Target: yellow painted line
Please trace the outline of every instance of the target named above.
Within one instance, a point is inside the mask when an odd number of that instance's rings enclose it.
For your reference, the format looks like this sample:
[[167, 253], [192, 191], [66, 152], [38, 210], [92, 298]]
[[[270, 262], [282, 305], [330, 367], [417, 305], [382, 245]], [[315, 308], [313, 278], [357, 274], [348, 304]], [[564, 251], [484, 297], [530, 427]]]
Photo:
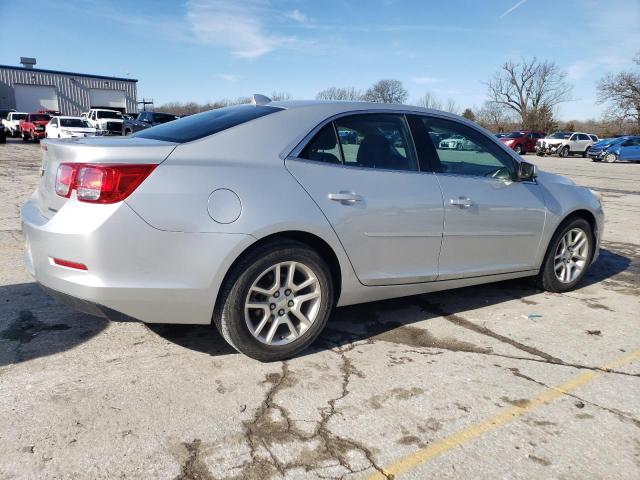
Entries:
[[[562, 384], [545, 391], [522, 406], [516, 406], [507, 409], [495, 416], [456, 433], [446, 438], [408, 455], [383, 469], [387, 475], [395, 477], [412, 469], [454, 448], [464, 444], [513, 421], [524, 414], [551, 402], [564, 395], [582, 386], [603, 375], [607, 371], [628, 363], [640, 358], [640, 348], [620, 357], [597, 370], [590, 370], [583, 373]], [[381, 473], [377, 472], [368, 478], [371, 480], [385, 478]]]

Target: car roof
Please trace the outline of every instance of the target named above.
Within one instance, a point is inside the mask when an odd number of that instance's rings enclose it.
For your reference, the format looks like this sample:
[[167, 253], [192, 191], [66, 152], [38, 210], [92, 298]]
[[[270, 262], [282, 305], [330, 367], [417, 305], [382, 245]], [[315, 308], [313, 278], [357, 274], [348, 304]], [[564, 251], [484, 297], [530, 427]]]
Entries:
[[79, 119], [83, 120], [85, 119], [79, 116], [64, 116], [58, 115], [60, 116], [55, 116], [51, 118], [68, 119]]

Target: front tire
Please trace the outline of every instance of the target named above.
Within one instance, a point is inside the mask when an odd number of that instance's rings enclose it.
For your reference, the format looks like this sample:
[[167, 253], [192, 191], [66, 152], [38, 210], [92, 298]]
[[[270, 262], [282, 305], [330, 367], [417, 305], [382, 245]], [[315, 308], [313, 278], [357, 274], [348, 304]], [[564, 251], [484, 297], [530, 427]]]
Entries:
[[544, 290], [555, 292], [563, 292], [571, 290], [582, 280], [590, 264], [593, 254], [595, 241], [591, 225], [584, 218], [574, 217], [565, 221], [557, 230], [550, 243], [542, 266], [536, 280], [539, 287]]
[[330, 271], [326, 263], [316, 251], [301, 243], [293, 241], [278, 241], [259, 246], [244, 257], [232, 268], [224, 282], [214, 312], [214, 323], [225, 340], [238, 351], [252, 358], [267, 362], [286, 359], [307, 348], [317, 337], [325, 326], [333, 305], [333, 286]]
[[610, 163], [615, 163], [617, 160], [617, 155], [613, 153], [607, 153], [604, 158], [605, 162]]
[[570, 151], [569, 146], [564, 146], [560, 151], [560, 157], [565, 158], [567, 158], [569, 155]]
[[522, 153], [522, 147], [519, 145], [517, 145], [514, 150], [518, 155], [521, 155]]

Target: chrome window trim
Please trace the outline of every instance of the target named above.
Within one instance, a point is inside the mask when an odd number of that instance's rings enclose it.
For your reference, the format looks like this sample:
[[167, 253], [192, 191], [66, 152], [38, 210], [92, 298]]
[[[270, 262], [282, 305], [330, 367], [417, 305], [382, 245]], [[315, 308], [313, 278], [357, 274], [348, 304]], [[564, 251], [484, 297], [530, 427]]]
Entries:
[[[506, 146], [491, 134], [486, 132], [483, 128], [469, 121], [461, 121], [446, 113], [432, 112], [426, 112], [421, 110], [405, 109], [365, 109], [363, 110], [351, 110], [339, 113], [326, 118], [316, 126], [292, 147], [289, 146], [279, 155], [282, 160], [289, 158], [299, 158], [300, 153], [313, 138], [317, 132], [327, 124], [336, 120], [342, 117], [363, 114], [397, 114], [404, 115], [407, 122], [406, 115], [413, 115], [425, 117], [433, 117], [458, 123], [471, 128], [491, 141], [511, 157], [517, 172], [521, 160], [517, 158], [515, 152]], [[417, 156], [417, 151], [410, 127], [409, 128], [413, 149]], [[417, 170], [423, 173], [430, 170]], [[418, 168], [421, 168], [419, 161]]]

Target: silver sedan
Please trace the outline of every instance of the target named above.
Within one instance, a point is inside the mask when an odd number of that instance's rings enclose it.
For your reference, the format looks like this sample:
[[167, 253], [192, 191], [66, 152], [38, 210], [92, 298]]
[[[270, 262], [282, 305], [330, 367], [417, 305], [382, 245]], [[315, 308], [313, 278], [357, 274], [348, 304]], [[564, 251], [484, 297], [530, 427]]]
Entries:
[[[129, 317], [152, 323], [215, 324], [225, 339], [239, 351], [263, 361], [287, 358], [310, 345], [323, 329], [333, 307], [530, 276], [550, 292], [574, 289], [597, 256], [604, 215], [599, 197], [564, 177], [539, 171], [477, 125], [452, 114], [410, 106], [335, 102], [274, 102], [256, 95], [252, 104], [213, 110], [145, 130], [126, 138], [96, 138], [42, 141], [43, 161], [40, 185], [21, 211], [26, 241], [25, 264], [37, 281], [58, 299], [95, 315]], [[442, 148], [438, 139], [460, 137], [466, 149]]]

